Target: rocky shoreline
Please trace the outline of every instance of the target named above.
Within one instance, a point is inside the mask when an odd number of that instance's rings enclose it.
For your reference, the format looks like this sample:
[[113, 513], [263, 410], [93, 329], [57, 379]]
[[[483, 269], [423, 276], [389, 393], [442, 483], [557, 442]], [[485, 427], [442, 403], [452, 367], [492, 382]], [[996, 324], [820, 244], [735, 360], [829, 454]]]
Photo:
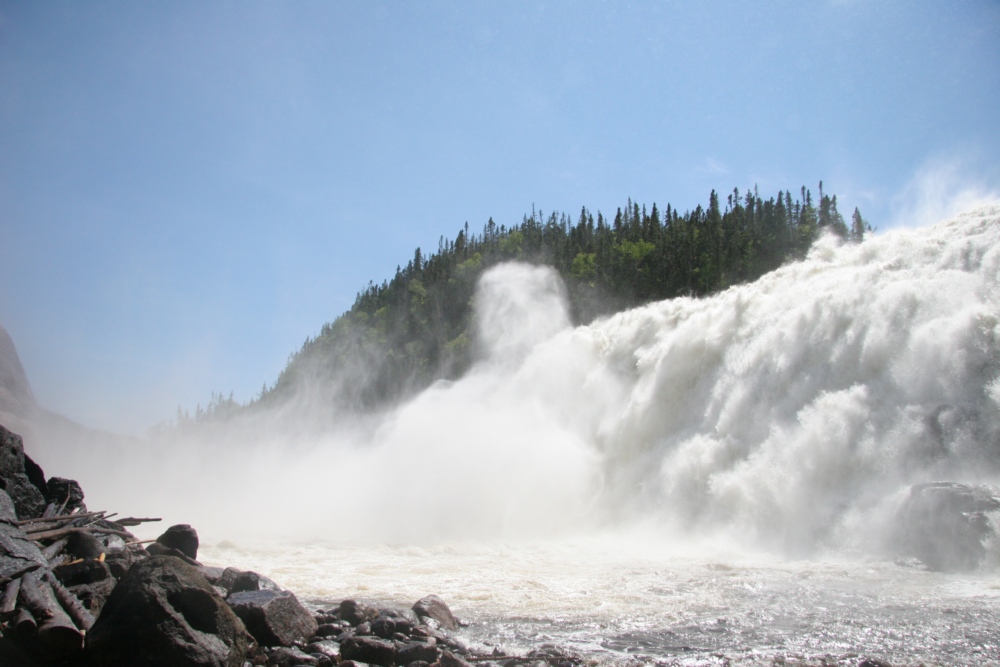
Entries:
[[71, 479], [49, 477], [25, 454], [21, 438], [0, 425], [0, 664], [11, 667], [225, 666], [398, 667], [512, 667], [523, 664], [569, 667], [583, 663], [580, 657], [547, 645], [518, 656], [479, 652], [454, 635], [461, 625], [442, 598], [430, 594], [406, 609], [376, 608], [348, 598], [329, 609], [310, 609], [270, 579], [255, 572], [201, 565], [197, 560], [199, 543], [196, 530], [188, 525], [171, 526], [154, 541], [143, 543], [127, 529], [155, 518], [120, 518], [103, 511], [87, 511], [82, 487]]

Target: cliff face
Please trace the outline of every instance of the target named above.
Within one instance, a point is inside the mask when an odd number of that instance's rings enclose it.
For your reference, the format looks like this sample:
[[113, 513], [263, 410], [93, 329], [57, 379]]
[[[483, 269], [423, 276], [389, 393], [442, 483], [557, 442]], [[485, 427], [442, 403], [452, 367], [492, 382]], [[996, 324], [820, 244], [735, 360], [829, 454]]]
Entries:
[[26, 375], [13, 342], [7, 331], [0, 325], [0, 412], [7, 412], [15, 415], [22, 416], [35, 408], [35, 400]]

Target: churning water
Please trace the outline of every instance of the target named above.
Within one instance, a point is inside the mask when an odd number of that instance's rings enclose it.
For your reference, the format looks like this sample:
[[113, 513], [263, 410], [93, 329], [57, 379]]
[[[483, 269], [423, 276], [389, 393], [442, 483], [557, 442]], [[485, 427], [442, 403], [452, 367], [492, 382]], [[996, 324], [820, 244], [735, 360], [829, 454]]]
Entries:
[[[859, 655], [874, 655], [901, 664], [986, 664], [1000, 660], [1000, 586], [993, 543], [979, 572], [956, 575], [929, 572], [898, 553], [897, 511], [914, 483], [937, 481], [997, 484], [1000, 472], [1000, 208], [994, 205], [927, 228], [885, 232], [856, 245], [821, 238], [806, 259], [710, 298], [665, 300], [578, 328], [568, 326], [562, 284], [549, 269], [515, 264], [498, 267], [484, 276], [476, 302], [483, 361], [461, 380], [435, 385], [390, 415], [343, 428], [307, 443], [239, 436], [241, 450], [200, 444], [196, 452], [211, 477], [202, 487], [155, 501], [174, 508], [216, 546], [204, 550], [204, 559], [263, 571], [317, 604], [351, 597], [406, 606], [431, 591], [441, 594], [473, 625], [464, 631], [468, 640], [515, 647], [547, 639], [614, 660], [637, 658], [684, 664], [768, 664], [783, 657], [829, 655], [832, 663], [857, 664]], [[169, 471], [171, 456], [161, 452], [160, 469]]]

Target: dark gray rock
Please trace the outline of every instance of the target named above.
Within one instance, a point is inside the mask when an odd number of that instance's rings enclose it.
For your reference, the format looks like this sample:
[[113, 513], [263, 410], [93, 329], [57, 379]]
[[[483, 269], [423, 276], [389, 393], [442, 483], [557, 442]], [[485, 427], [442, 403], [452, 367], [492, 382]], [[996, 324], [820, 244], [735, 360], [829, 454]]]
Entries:
[[154, 556], [134, 564], [112, 592], [86, 640], [86, 656], [95, 667], [167, 667], [183, 666], [242, 667], [247, 648], [246, 630], [241, 622], [195, 567], [173, 557]]
[[396, 663], [396, 645], [392, 642], [368, 636], [353, 636], [341, 643], [341, 655], [344, 660], [357, 661], [387, 667], [393, 667]]
[[340, 607], [340, 618], [348, 622], [353, 626], [357, 626], [365, 622], [370, 622], [379, 618], [379, 613], [377, 609], [351, 599], [346, 599], [341, 602]]
[[82, 488], [76, 480], [58, 477], [53, 477], [48, 480], [46, 502], [63, 508], [63, 513], [68, 513], [78, 508], [82, 511], [87, 511], [84, 502], [84, 494]]
[[460, 656], [450, 651], [444, 650], [440, 658], [439, 663], [440, 667], [472, 667], [471, 663], [470, 663]]
[[448, 606], [443, 599], [436, 595], [431, 594], [418, 601], [413, 605], [412, 609], [421, 620], [426, 623], [428, 618], [436, 622], [438, 626], [447, 630], [454, 630], [459, 627], [459, 623], [452, 614]]
[[109, 568], [113, 577], [120, 580], [131, 567], [133, 565], [149, 557], [149, 553], [140, 544], [127, 544], [123, 550], [108, 551], [105, 561]]
[[192, 560], [196, 560], [199, 546], [199, 540], [196, 529], [187, 524], [179, 524], [170, 527], [156, 539], [156, 543], [171, 549], [176, 549]]
[[32, 484], [25, 471], [25, 460], [22, 438], [0, 425], [0, 490], [4, 490], [10, 497], [15, 507], [18, 518], [22, 520], [41, 516], [44, 510], [45, 504], [44, 498], [36, 486]]
[[316, 621], [312, 616], [290, 591], [261, 590], [232, 593], [227, 599], [228, 604], [243, 622], [250, 633], [262, 646], [290, 646], [294, 643], [303, 641], [315, 635], [317, 627]]
[[69, 535], [65, 550], [76, 559], [95, 559], [100, 557], [101, 553], [105, 552], [105, 546], [98, 537], [86, 532], [78, 532]]
[[[43, 566], [47, 566], [47, 562], [34, 542], [13, 523], [6, 520], [0, 520], [0, 577], [7, 577], [14, 578], [25, 572]], [[0, 491], [0, 514], [9, 518], [13, 503], [4, 491]]]
[[84, 560], [79, 562], [61, 565], [53, 568], [53, 573], [60, 582], [67, 587], [93, 583], [112, 578], [110, 568], [106, 563], [95, 560]]
[[312, 654], [323, 654], [330, 658], [335, 662], [339, 659], [340, 653], [340, 644], [332, 640], [323, 640], [319, 641], [314, 641], [305, 646], [305, 652]]
[[437, 661], [441, 655], [440, 649], [438, 648], [434, 639], [424, 641], [420, 641], [408, 642], [401, 646], [397, 647], [397, 663], [400, 665], [408, 665], [417, 661], [422, 661], [428, 663], [433, 663]]
[[270, 664], [279, 667], [296, 667], [300, 665], [304, 665], [310, 667], [318, 667], [319, 661], [317, 658], [295, 647], [282, 647], [271, 648], [266, 652]]
[[9, 495], [4, 491], [0, 489], [0, 522], [15, 525], [17, 525], [18, 520], [14, 504]]
[[976, 569], [982, 562], [986, 552], [986, 541], [994, 537], [994, 530], [991, 525], [991, 517], [1000, 518], [1000, 489], [986, 484], [973, 485], [948, 482], [935, 482], [915, 485], [910, 490], [910, 494], [897, 516], [897, 546], [905, 555], [917, 558], [931, 569], [943, 571], [968, 571]]
[[228, 590], [233, 593], [249, 591], [270, 590], [282, 590], [275, 582], [264, 576], [252, 571], [246, 571], [238, 574], [233, 580], [231, 585]]
[[95, 618], [98, 617], [115, 586], [116, 582], [114, 578], [108, 579], [87, 584], [83, 584], [67, 587], [80, 601], [83, 605]]

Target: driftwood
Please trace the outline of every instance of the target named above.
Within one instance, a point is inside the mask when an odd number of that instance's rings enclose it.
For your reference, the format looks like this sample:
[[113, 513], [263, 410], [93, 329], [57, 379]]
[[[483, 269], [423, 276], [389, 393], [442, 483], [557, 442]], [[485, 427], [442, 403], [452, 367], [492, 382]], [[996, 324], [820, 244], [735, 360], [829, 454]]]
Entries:
[[56, 558], [59, 553], [68, 543], [68, 538], [63, 538], [56, 541], [41, 550], [42, 555], [51, 563]]
[[112, 522], [124, 527], [130, 527], [139, 525], [145, 522], [158, 522], [162, 520], [161, 518], [145, 518], [125, 517], [127, 518], [118, 519]]
[[0, 599], [0, 617], [5, 617], [14, 611], [20, 589], [21, 579], [17, 578], [8, 583], [6, 587], [3, 595]]
[[96, 526], [78, 527], [71, 526], [53, 530], [31, 534], [30, 539], [37, 541], [64, 537], [77, 532], [90, 532], [117, 535], [127, 539], [134, 539], [134, 535], [126, 531]]
[[18, 526], [23, 526], [31, 524], [44, 523], [53, 523], [67, 521], [72, 521], [78, 519], [105, 515], [106, 511], [96, 511], [98, 512], [75, 513], [46, 517], [31, 518], [18, 521]]
[[50, 585], [33, 571], [22, 577], [20, 596], [26, 607], [38, 622], [36, 633], [40, 648], [45, 655], [53, 659], [66, 659], [79, 655], [83, 645], [83, 635], [76, 625], [63, 609]]
[[16, 615], [12, 623], [15, 633], [23, 637], [28, 637], [34, 635], [37, 629], [37, 622], [29, 611], [26, 608], [22, 607], [17, 610]]
[[82, 603], [76, 595], [63, 586], [61, 582], [55, 577], [51, 571], [46, 571], [44, 575], [44, 579], [50, 586], [56, 598], [74, 622], [77, 627], [85, 631], [90, 629], [95, 621], [93, 615], [84, 607]]

